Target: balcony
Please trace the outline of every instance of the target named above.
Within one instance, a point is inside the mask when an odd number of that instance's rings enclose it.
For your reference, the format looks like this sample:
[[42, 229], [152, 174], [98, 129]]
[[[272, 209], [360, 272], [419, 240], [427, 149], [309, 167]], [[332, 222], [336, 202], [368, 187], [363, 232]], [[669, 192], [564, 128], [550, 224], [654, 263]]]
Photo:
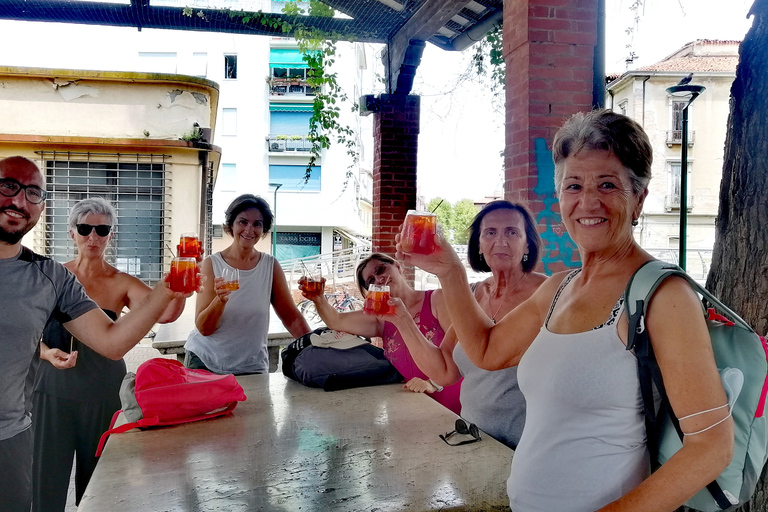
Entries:
[[309, 152], [312, 148], [312, 143], [307, 136], [297, 135], [269, 135], [266, 139], [269, 152]]
[[[665, 195], [665, 208], [667, 212], [680, 210], [680, 205], [681, 199], [680, 195]], [[694, 201], [694, 196], [687, 196], [687, 211], [689, 212], [693, 209]]]
[[[667, 130], [666, 133], [666, 143], [668, 147], [672, 147], [674, 145], [682, 145], [682, 130]], [[695, 131], [691, 130], [688, 134], [688, 146], [691, 147], [693, 146], [695, 139]]]
[[317, 88], [311, 86], [304, 80], [292, 78], [276, 78], [272, 77], [267, 80], [270, 87], [270, 94], [274, 96], [300, 97], [307, 96], [315, 96]]

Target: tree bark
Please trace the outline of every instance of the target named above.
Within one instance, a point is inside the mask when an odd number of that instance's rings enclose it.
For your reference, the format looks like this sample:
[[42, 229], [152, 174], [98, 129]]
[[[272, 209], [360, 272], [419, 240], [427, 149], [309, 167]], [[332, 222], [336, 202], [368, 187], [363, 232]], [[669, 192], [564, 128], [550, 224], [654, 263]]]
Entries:
[[[754, 15], [752, 26], [740, 46], [740, 58], [732, 88], [721, 186], [719, 211], [716, 223], [716, 237], [711, 268], [707, 280], [707, 288], [746, 320], [760, 334], [765, 334], [768, 329], [768, 0], [756, 0], [749, 13]], [[736, 510], [743, 512], [768, 511], [768, 487], [765, 468], [751, 501]]]

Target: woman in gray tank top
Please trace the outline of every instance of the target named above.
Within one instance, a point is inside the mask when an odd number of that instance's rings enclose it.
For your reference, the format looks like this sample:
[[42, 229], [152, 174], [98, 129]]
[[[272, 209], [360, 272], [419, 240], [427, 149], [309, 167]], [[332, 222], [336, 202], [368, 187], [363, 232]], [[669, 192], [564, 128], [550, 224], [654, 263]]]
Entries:
[[[525, 207], [503, 200], [490, 202], [474, 218], [469, 228], [467, 259], [474, 271], [491, 272], [493, 276], [472, 285], [473, 295], [485, 314], [495, 322], [531, 296], [545, 280], [545, 276], [533, 271], [539, 260], [541, 240], [531, 215]], [[427, 342], [423, 337], [402, 336], [420, 369], [439, 385], [448, 386], [463, 378], [460, 394], [461, 416], [473, 423], [489, 435], [513, 448], [518, 445], [525, 421], [525, 400], [519, 388], [516, 366], [493, 372], [482, 369], [472, 363], [457, 340], [454, 329], [449, 329], [439, 347]], [[395, 323], [411, 321], [406, 315]], [[400, 332], [407, 333], [412, 331], [401, 327]]]
[[[224, 231], [234, 238], [229, 247], [203, 261], [199, 270], [213, 286], [207, 286], [197, 295], [195, 329], [191, 332], [185, 345], [185, 366], [192, 368], [205, 369], [222, 374], [266, 373], [269, 369], [267, 341], [271, 305], [291, 335], [297, 338], [311, 331], [308, 324], [295, 305], [280, 264], [270, 255], [256, 250], [256, 244], [271, 230], [273, 215], [268, 204], [263, 198], [249, 194], [238, 196], [226, 210]], [[238, 289], [232, 290], [224, 276], [227, 270], [238, 270]]]
[[731, 460], [734, 431], [698, 298], [683, 279], [668, 279], [659, 287], [649, 307], [646, 326], [674, 412], [686, 434], [683, 448], [650, 476], [635, 355], [625, 350], [628, 324], [620, 299], [634, 270], [653, 258], [637, 244], [632, 233], [641, 213], [651, 175], [652, 148], [644, 129], [630, 118], [604, 109], [572, 116], [553, 138], [555, 181], [563, 223], [579, 250], [582, 264], [578, 272], [562, 272], [549, 277], [532, 296], [494, 325], [473, 298], [464, 268], [450, 245], [438, 236], [439, 249], [427, 256], [397, 252], [398, 258], [438, 275], [460, 344], [474, 364], [490, 371], [519, 365], [519, 383], [527, 403], [526, 424], [514, 458], [508, 485], [511, 507], [515, 512], [550, 511], [638, 510], [673, 511], [717, 477]]

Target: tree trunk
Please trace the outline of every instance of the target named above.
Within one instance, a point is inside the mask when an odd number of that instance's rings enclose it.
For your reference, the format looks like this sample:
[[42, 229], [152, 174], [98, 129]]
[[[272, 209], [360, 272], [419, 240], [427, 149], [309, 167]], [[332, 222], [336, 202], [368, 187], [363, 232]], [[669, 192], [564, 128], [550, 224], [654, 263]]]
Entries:
[[[753, 24], [740, 46], [740, 58], [732, 88], [720, 197], [720, 205], [716, 225], [716, 237], [712, 264], [707, 281], [707, 288], [738, 313], [760, 334], [765, 334], [768, 329], [768, 0], [755, 0], [750, 13], [754, 15]], [[742, 512], [768, 511], [768, 488], [765, 469], [752, 500], [738, 509]]]

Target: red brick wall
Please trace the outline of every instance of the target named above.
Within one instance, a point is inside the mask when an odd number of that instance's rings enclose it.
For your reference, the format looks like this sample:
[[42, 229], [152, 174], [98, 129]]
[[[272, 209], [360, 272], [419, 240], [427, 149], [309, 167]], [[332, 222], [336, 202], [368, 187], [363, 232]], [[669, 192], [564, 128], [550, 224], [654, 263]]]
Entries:
[[420, 120], [420, 96], [388, 95], [381, 94], [380, 99], [380, 112], [374, 115], [374, 125], [373, 206], [373, 250], [391, 255], [395, 252], [395, 236], [409, 209], [415, 209], [416, 201], [416, 177], [418, 140]]
[[[597, 37], [598, 0], [505, 0], [504, 5], [504, 38], [503, 51], [506, 64], [506, 107], [505, 198], [526, 203], [537, 218], [545, 247], [543, 269], [549, 273], [578, 264], [573, 244], [563, 232], [559, 219], [559, 212], [551, 185], [551, 167], [537, 165], [535, 139], [543, 139], [550, 150], [554, 133], [572, 113], [591, 110], [593, 79], [593, 58]], [[544, 162], [540, 147], [539, 162]]]

